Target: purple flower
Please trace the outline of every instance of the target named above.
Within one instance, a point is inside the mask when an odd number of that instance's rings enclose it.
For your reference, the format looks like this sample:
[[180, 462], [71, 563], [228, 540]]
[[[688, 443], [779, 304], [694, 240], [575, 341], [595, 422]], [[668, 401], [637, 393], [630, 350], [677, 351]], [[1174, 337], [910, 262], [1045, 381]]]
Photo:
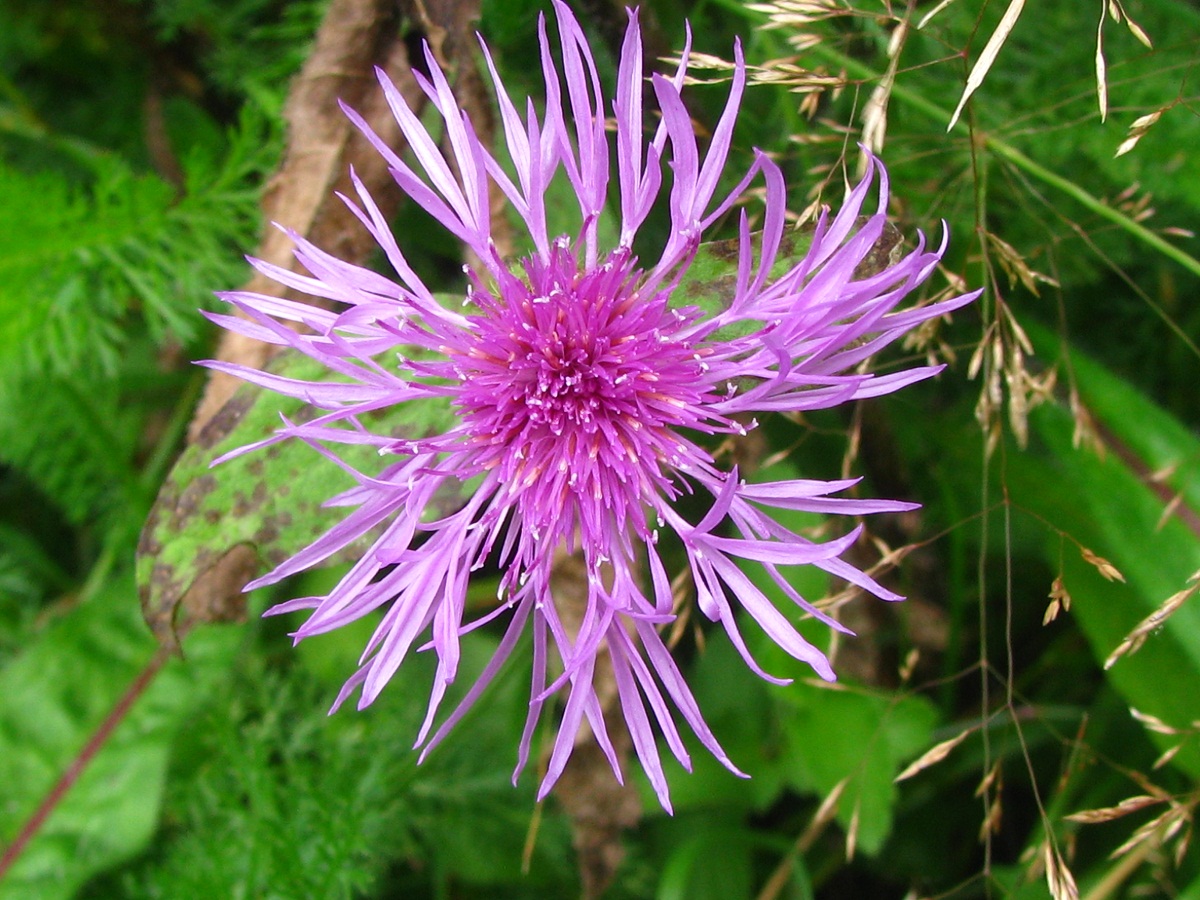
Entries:
[[[732, 193], [717, 195], [746, 78], [739, 46], [730, 98], [702, 156], [681, 96], [688, 52], [673, 77], [652, 77], [660, 118], [649, 141], [644, 138], [642, 52], [636, 12], [629, 15], [614, 104], [617, 184], [612, 186], [605, 99], [584, 33], [566, 6], [555, 0], [563, 72], [558, 71], [541, 21], [541, 59], [546, 88], [545, 115], [519, 114], [483, 48], [495, 84], [508, 159], [503, 165], [480, 140], [428, 50], [429, 79], [413, 73], [444, 123], [449, 160], [383, 73], [379, 80], [420, 171], [391, 150], [352, 109], [345, 111], [388, 162], [401, 189], [478, 257], [462, 305], [443, 306], [413, 271], [375, 203], [358, 181], [351, 207], [396, 270], [395, 280], [332, 257], [297, 236], [296, 256], [311, 276], [255, 261], [256, 268], [286, 286], [338, 304], [339, 312], [243, 291], [222, 295], [246, 317], [212, 316], [227, 329], [298, 350], [327, 366], [340, 380], [303, 382], [215, 361], [208, 364], [326, 411], [309, 423], [285, 425], [266, 443], [293, 436], [338, 459], [318, 442], [369, 445], [393, 460], [374, 475], [351, 470], [358, 485], [330, 502], [353, 508], [339, 524], [249, 588], [267, 585], [315, 565], [378, 527], [374, 544], [328, 595], [284, 602], [269, 611], [313, 610], [294, 636], [305, 639], [384, 609], [358, 669], [337, 698], [334, 709], [358, 688], [360, 709], [375, 699], [414, 646], [430, 645], [439, 659], [427, 715], [416, 742], [427, 752], [455, 725], [522, 640], [532, 641], [531, 695], [515, 776], [526, 764], [535, 727], [549, 698], [565, 694], [562, 719], [539, 794], [545, 796], [562, 772], [584, 720], [621, 778], [595, 686], [597, 658], [607, 654], [632, 744], [664, 808], [671, 808], [656, 736], [690, 769], [677, 718], [731, 771], [738, 772], [706, 724], [660, 633], [674, 618], [671, 580], [658, 548], [661, 534], [686, 553], [700, 611], [722, 627], [752, 670], [772, 682], [747, 651], [736, 616], [739, 607], [780, 646], [826, 679], [834, 679], [828, 660], [794, 628], [797, 610], [846, 630], [791, 588], [782, 567], [812, 564], [885, 600], [901, 599], [840, 558], [860, 532], [818, 544], [780, 525], [773, 509], [854, 515], [913, 509], [910, 503], [833, 497], [856, 482], [799, 480], [751, 484], [717, 467], [705, 436], [746, 433], [756, 412], [813, 410], [888, 393], [937, 373], [936, 365], [875, 376], [859, 365], [910, 329], [975, 299], [973, 294], [915, 309], [896, 308], [935, 268], [944, 250], [923, 244], [877, 275], [854, 274], [885, 228], [886, 173], [875, 159], [836, 217], [820, 216], [806, 257], [777, 278], [770, 277], [784, 231], [785, 187], [780, 169], [761, 153]], [[761, 176], [766, 196], [760, 251], [742, 213], [736, 278], [726, 307], [706, 315], [678, 290], [705, 232]], [[368, 430], [359, 417], [399, 404], [440, 397], [456, 412], [456, 424], [441, 434], [403, 442]], [[499, 616], [508, 622], [497, 652], [462, 702], [433, 730], [436, 712], [458, 669], [462, 634]], [[587, 603], [581, 619], [569, 625], [551, 587], [551, 562], [564, 550], [579, 553], [587, 570]], [[488, 182], [498, 184], [528, 230], [529, 256], [515, 262], [501, 258], [493, 241]], [[642, 265], [631, 243], [655, 202], [663, 201], [663, 161], [670, 163], [670, 236], [656, 260]], [[481, 620], [463, 621], [469, 578], [486, 563], [502, 571], [497, 608]], [[569, 180], [581, 212], [577, 235], [550, 233], [546, 188], [555, 176]], [[441, 488], [467, 482], [472, 490], [463, 508], [434, 522], [424, 513]], [[744, 572], [759, 565], [798, 608], [780, 611]], [[611, 198], [620, 207], [619, 239], [615, 247], [600, 246], [597, 223]], [[706, 500], [709, 511], [693, 523], [676, 508], [682, 493]], [[875, 178], [881, 195], [874, 215], [859, 217]], [[302, 323], [307, 333], [296, 333], [278, 320]]]

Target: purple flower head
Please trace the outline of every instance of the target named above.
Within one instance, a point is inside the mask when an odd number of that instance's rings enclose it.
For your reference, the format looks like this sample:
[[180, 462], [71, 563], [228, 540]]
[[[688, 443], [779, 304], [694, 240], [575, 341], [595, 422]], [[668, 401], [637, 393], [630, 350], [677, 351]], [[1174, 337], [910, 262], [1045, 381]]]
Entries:
[[[296, 255], [310, 276], [254, 261], [259, 270], [290, 288], [339, 304], [336, 311], [241, 291], [222, 296], [245, 316], [212, 316], [224, 328], [301, 351], [331, 369], [337, 381], [300, 381], [216, 361], [208, 364], [325, 411], [305, 424], [286, 423], [269, 441], [298, 437], [337, 461], [324, 443], [373, 445], [387, 461], [374, 475], [351, 469], [358, 485], [330, 502], [351, 508], [341, 523], [248, 588], [267, 585], [315, 565], [367, 533], [378, 533], [370, 548], [327, 596], [299, 598], [269, 611], [313, 610], [295, 638], [309, 638], [383, 609], [359, 669], [344, 686], [335, 708], [358, 688], [360, 709], [374, 700], [412, 649], [433, 648], [438, 664], [427, 715], [416, 742], [428, 753], [460, 719], [522, 640], [533, 643], [530, 704], [514, 779], [527, 762], [535, 726], [552, 696], [566, 699], [539, 796], [545, 796], [562, 772], [584, 720], [621, 778], [597, 692], [597, 660], [606, 654], [633, 746], [664, 808], [671, 808], [656, 737], [690, 769], [677, 718], [731, 771], [738, 772], [712, 734], [660, 633], [674, 618], [672, 584], [658, 544], [668, 534], [687, 557], [699, 610], [723, 628], [748, 665], [766, 680], [739, 632], [739, 607], [777, 644], [826, 679], [835, 678], [826, 656], [796, 631], [797, 611], [846, 629], [799, 595], [785, 579], [786, 566], [814, 565], [887, 601], [901, 598], [840, 558], [860, 531], [820, 544], [783, 527], [771, 512], [791, 509], [853, 516], [914, 508], [909, 503], [835, 497], [854, 480], [753, 483], [717, 466], [704, 436], [745, 433], [759, 412], [812, 410], [887, 393], [936, 374], [936, 365], [876, 376], [859, 365], [907, 331], [973, 300], [975, 293], [919, 308], [898, 310], [901, 300], [929, 276], [945, 251], [923, 244], [878, 274], [855, 275], [886, 226], [887, 174], [875, 159], [836, 217], [821, 214], [804, 260], [771, 278], [784, 232], [785, 187], [780, 169], [761, 153], [732, 193], [717, 194], [747, 76], [738, 46], [731, 95], [703, 155], [681, 97], [688, 53], [672, 77], [652, 77], [660, 117], [650, 136], [643, 123], [642, 49], [636, 12], [631, 14], [620, 58], [615, 102], [616, 186], [612, 185], [606, 102], [584, 33], [566, 5], [554, 0], [561, 46], [560, 73], [542, 20], [539, 34], [547, 103], [542, 117], [513, 105], [484, 46], [498, 100], [507, 159], [503, 165], [480, 140], [428, 50], [429, 78], [413, 73], [444, 123], [445, 154], [384, 74], [379, 81], [416, 161], [416, 168], [389, 148], [352, 109], [345, 111], [388, 162], [399, 187], [477, 257], [463, 304], [442, 305], [412, 269], [373, 199], [356, 179], [357, 199], [344, 198], [392, 264], [395, 280], [339, 260], [297, 237]], [[706, 230], [761, 176], [766, 196], [761, 239], [752, 240], [743, 212], [733, 294], [719, 311], [702, 312], [679, 290]], [[443, 433], [406, 441], [369, 431], [361, 417], [398, 404], [441, 397], [456, 412], [455, 424]], [[456, 678], [462, 634], [499, 616], [508, 624], [495, 655], [460, 704], [433, 728], [445, 690]], [[517, 262], [501, 258], [492, 236], [489, 185], [498, 185], [528, 230], [530, 254]], [[664, 192], [664, 163], [669, 164], [670, 237], [654, 262], [639, 262], [630, 249], [641, 225]], [[587, 572], [587, 603], [581, 615], [566, 611], [552, 589], [551, 564], [565, 551], [578, 553]], [[548, 231], [547, 187], [555, 176], [567, 178], [580, 206], [578, 233], [562, 236]], [[485, 564], [502, 571], [498, 607], [480, 620], [465, 621], [467, 582]], [[463, 508], [433, 522], [425, 512], [440, 489], [469, 482], [472, 490]], [[796, 606], [781, 612], [744, 572], [759, 565]], [[620, 207], [617, 246], [600, 246], [597, 220], [612, 203]], [[694, 522], [677, 509], [683, 493], [706, 502], [707, 513]], [[875, 179], [881, 196], [875, 213], [859, 216]], [[302, 323], [299, 334], [279, 321]]]

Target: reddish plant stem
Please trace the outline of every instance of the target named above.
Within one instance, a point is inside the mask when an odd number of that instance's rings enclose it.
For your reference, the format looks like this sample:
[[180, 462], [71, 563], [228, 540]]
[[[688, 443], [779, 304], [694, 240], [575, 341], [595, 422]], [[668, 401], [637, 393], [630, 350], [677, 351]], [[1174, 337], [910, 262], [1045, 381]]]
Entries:
[[0, 857], [0, 882], [4, 879], [22, 853], [80, 777], [93, 758], [97, 755], [108, 739], [160, 672], [171, 655], [161, 647], [129, 686], [55, 784]]

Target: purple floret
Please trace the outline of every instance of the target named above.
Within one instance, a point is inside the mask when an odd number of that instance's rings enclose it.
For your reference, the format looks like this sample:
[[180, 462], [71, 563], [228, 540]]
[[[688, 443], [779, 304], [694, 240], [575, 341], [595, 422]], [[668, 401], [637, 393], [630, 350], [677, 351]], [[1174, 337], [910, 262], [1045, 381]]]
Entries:
[[[539, 34], [547, 104], [540, 120], [530, 102], [523, 117], [506, 93], [486, 48], [508, 157], [503, 166], [479, 139], [432, 54], [426, 53], [430, 79], [413, 73], [444, 123], [449, 160], [385, 74], [378, 78], [415, 160], [415, 168], [388, 147], [352, 109], [346, 112], [388, 162], [400, 188], [480, 259], [461, 303], [443, 306], [412, 269], [379, 209], [356, 178], [356, 199], [344, 197], [396, 272], [394, 279], [336, 259], [294, 234], [305, 276], [256, 260], [255, 267], [281, 284], [337, 305], [338, 311], [248, 292], [223, 294], [244, 316], [212, 316], [227, 329], [300, 351], [327, 366], [335, 381], [300, 381], [226, 363], [208, 365], [317, 407], [323, 414], [303, 424], [286, 423], [274, 437], [306, 440], [339, 465], [326, 443], [374, 446], [384, 460], [373, 475], [351, 469], [357, 486], [332, 501], [348, 510], [339, 524], [247, 589], [268, 585], [316, 565], [366, 534], [378, 532], [370, 548], [327, 595], [294, 599], [268, 612], [312, 611], [294, 637], [310, 638], [380, 610], [377, 628], [334, 708], [358, 689], [360, 709], [373, 702], [412, 649], [430, 646], [439, 660], [427, 715], [416, 742], [426, 753], [447, 734], [523, 640], [533, 642], [530, 703], [514, 780], [527, 762], [534, 730], [548, 699], [565, 693], [563, 715], [538, 796], [545, 796], [561, 774], [585, 720], [621, 779], [595, 683], [597, 658], [606, 653], [636, 753], [664, 808], [671, 809], [657, 738], [690, 770], [677, 716], [730, 771], [740, 774], [713, 736], [662, 637], [676, 615], [670, 576], [658, 549], [660, 534], [673, 534], [689, 563], [699, 611], [721, 626], [752, 670], [776, 683], [753, 659], [739, 630], [739, 607], [781, 648], [832, 681], [830, 662], [795, 627], [800, 613], [846, 630], [790, 587], [786, 567], [811, 564], [884, 600], [901, 599], [841, 558], [861, 531], [819, 544], [782, 526], [771, 512], [785, 509], [851, 516], [914, 509], [913, 503], [839, 497], [855, 480], [751, 483], [717, 466], [705, 435], [746, 433], [757, 414], [814, 410], [888, 393], [938, 373], [937, 365], [874, 376], [861, 364], [904, 334], [975, 299], [974, 293], [918, 308], [897, 308], [932, 273], [946, 247], [917, 247], [878, 274], [855, 275], [883, 233], [888, 190], [885, 170], [876, 159], [836, 216], [821, 214], [805, 259], [770, 278], [785, 233], [785, 185], [778, 166], [761, 153], [732, 193], [717, 195], [747, 77], [739, 46], [729, 100], [703, 155], [681, 96], [688, 52], [674, 75], [651, 80], [661, 117], [652, 136], [644, 135], [642, 49], [637, 15], [631, 11], [612, 104], [618, 188], [610, 187], [610, 140], [599, 76], [584, 34], [567, 7], [555, 0], [563, 72], [556, 71], [543, 17]], [[760, 177], [765, 187], [763, 232], [753, 240], [743, 211], [736, 278], [726, 307], [706, 314], [678, 290], [705, 233]], [[446, 432], [408, 441], [370, 432], [359, 417], [426, 397], [444, 399], [457, 415]], [[508, 622], [495, 655], [458, 706], [434, 728], [445, 690], [456, 679], [462, 634], [498, 617]], [[553, 559], [566, 551], [579, 553], [587, 572], [587, 603], [581, 622], [567, 623], [550, 584]], [[501, 258], [493, 238], [488, 186], [497, 184], [527, 229], [529, 255], [515, 262]], [[641, 265], [630, 248], [651, 208], [667, 202], [672, 230], [656, 261]], [[578, 232], [564, 236], [548, 232], [547, 186], [565, 176], [579, 202]], [[467, 583], [485, 564], [502, 572], [496, 609], [477, 621], [465, 620]], [[434, 522], [424, 516], [440, 488], [469, 482], [473, 489], [464, 507]], [[745, 572], [759, 565], [793, 603], [780, 611]], [[600, 246], [598, 217], [614, 204], [620, 211], [618, 246]], [[681, 494], [707, 499], [708, 512], [694, 523], [676, 508]], [[876, 181], [880, 200], [873, 214], [862, 210]]]

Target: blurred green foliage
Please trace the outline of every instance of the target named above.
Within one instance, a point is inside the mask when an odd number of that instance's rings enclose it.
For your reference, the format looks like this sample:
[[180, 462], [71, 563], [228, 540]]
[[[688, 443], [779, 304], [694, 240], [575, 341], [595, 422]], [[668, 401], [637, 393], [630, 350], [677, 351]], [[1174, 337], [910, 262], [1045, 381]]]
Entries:
[[[678, 815], [662, 816], [644, 784], [642, 821], [628, 831], [611, 898], [1047, 897], [1043, 847], [1057, 847], [1084, 897], [1200, 896], [1200, 862], [1182, 842], [1200, 796], [1200, 626], [1193, 597], [1144, 629], [1144, 644], [1103, 668], [1112, 651], [1200, 569], [1200, 364], [1197, 272], [1145, 239], [1148, 232], [1195, 257], [1200, 204], [1196, 75], [1200, 14], [1188, 0], [1130, 0], [1126, 9], [1155, 42], [1151, 51], [1112, 18], [1103, 26], [1110, 112], [1099, 120], [1094, 57], [1100, 10], [1061, 0], [1026, 9], [958, 125], [945, 131], [968, 74], [1006, 5], [957, 0], [916, 29], [933, 4], [826, 4], [804, 25], [736, 0], [653, 0], [642, 13], [656, 52], [678, 51], [689, 19], [697, 51], [726, 57], [741, 34], [748, 61], [800, 86], [815, 73], [848, 79], [811, 97], [774, 84], [749, 88], [729, 178], [759, 146], [785, 165], [796, 212], [816, 198], [836, 205], [899, 19], [908, 16], [882, 152], [892, 178], [895, 222], [908, 237], [945, 219], [953, 236], [945, 273], [989, 290], [978, 307], [898, 353], [938, 353], [952, 364], [942, 378], [856, 409], [764, 423], [766, 476], [838, 478], [850, 447], [872, 494], [922, 501], [919, 514], [872, 521], [867, 566], [885, 549], [911, 545], [886, 577], [911, 600], [899, 605], [852, 603], [843, 612], [861, 636], [840, 642], [838, 687], [815, 684], [763, 639], [753, 647], [767, 669], [798, 681], [778, 689], [751, 675], [719, 634], [680, 641], [679, 659], [718, 738], [753, 779], [737, 780], [698, 750], [693, 774], [669, 772]], [[210, 353], [214, 331], [195, 311], [243, 280], [261, 227], [258, 197], [284, 146], [279, 112], [327, 4], [321, 0], [0, 0], [0, 854], [128, 694], [133, 704], [0, 882], [0, 899], [71, 897], [572, 897], [581, 891], [568, 818], [554, 800], [535, 808], [532, 776], [508, 784], [528, 692], [516, 658], [458, 733], [418, 768], [411, 750], [432, 667], [415, 658], [369, 711], [324, 716], [365, 637], [352, 628], [291, 649], [281, 620], [199, 629], [134, 699], [129, 690], [158, 665], [154, 643], [138, 617], [132, 558], [137, 535], [179, 452], [204, 376], [189, 363]], [[541, 3], [491, 1], [480, 22], [515, 97], [538, 87], [529, 59]], [[458, 259], [409, 209], [394, 224], [403, 245], [422, 248], [422, 272], [457, 272]], [[603, 71], [612, 73], [624, 16], [582, 3]], [[1155, 802], [1114, 820], [1090, 825], [1067, 816], [1144, 794]], [[692, 116], [711, 128], [726, 96], [723, 87], [697, 87]], [[486, 628], [467, 640], [465, 668], [479, 669], [497, 638]], [[795, 588], [812, 600], [840, 588], [818, 572], [797, 572]], [[1114, 157], [1135, 118], [1163, 111], [1131, 153]], [[899, 772], [943, 741], [948, 753], [897, 783]], [[316, 572], [287, 593], [318, 592], [333, 572]], [[652, 246], [670, 225], [660, 212], [639, 239]], [[213, 540], [209, 533], [183, 538], [172, 552], [185, 555]]]

